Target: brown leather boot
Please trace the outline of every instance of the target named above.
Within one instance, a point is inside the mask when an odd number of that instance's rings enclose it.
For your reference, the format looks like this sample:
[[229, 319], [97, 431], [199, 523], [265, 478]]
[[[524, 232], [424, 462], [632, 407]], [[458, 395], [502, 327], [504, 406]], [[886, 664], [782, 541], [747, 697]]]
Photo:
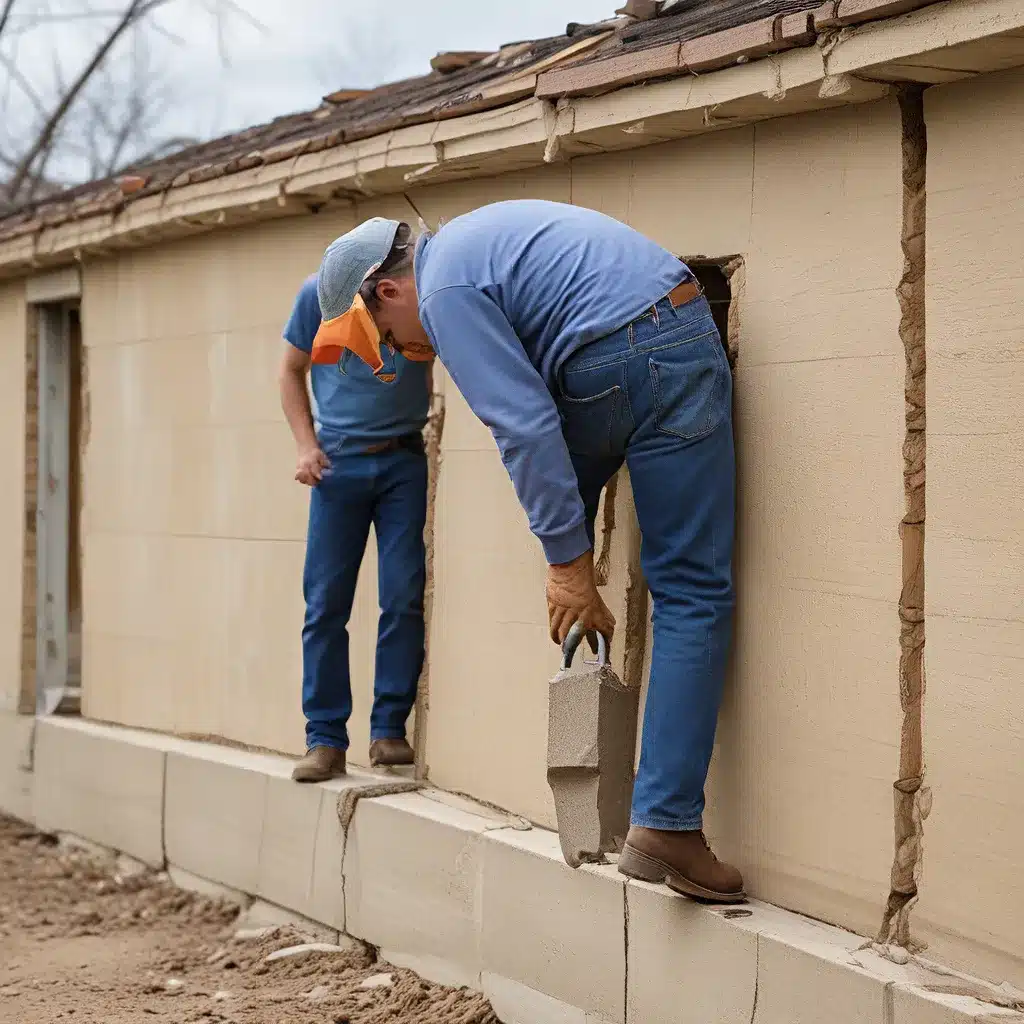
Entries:
[[372, 742], [369, 749], [369, 757], [371, 766], [393, 766], [410, 765], [414, 763], [414, 750], [405, 738], [382, 738]]
[[311, 783], [326, 781], [334, 777], [346, 774], [346, 751], [326, 746], [318, 746], [310, 749], [296, 765], [291, 778], [296, 782]]
[[701, 831], [665, 831], [633, 826], [629, 830], [618, 864], [618, 870], [629, 877], [657, 884], [664, 883], [677, 892], [695, 899], [713, 902], [736, 903], [746, 900], [742, 877], [737, 869], [717, 859]]

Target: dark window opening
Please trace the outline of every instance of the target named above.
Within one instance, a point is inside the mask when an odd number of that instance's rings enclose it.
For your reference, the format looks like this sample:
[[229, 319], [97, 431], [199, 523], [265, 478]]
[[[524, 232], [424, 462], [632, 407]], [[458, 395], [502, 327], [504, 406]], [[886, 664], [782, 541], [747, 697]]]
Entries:
[[729, 338], [729, 316], [732, 297], [731, 276], [727, 271], [734, 263], [736, 257], [726, 257], [719, 260], [709, 260], [700, 258], [685, 261], [703, 288], [724, 347], [732, 363], [735, 358], [735, 339]]

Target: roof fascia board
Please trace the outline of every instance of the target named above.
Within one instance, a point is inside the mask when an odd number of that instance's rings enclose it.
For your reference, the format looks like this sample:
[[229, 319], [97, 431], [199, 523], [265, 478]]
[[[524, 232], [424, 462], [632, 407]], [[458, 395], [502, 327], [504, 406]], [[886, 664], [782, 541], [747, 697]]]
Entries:
[[844, 29], [825, 46], [805, 47], [711, 73], [627, 88], [596, 98], [561, 100], [558, 105], [536, 98], [448, 120], [412, 126], [173, 190], [129, 203], [121, 211], [102, 212], [0, 240], [0, 277], [20, 276], [37, 267], [71, 263], [92, 253], [153, 242], [215, 227], [290, 215], [325, 201], [398, 192], [412, 185], [492, 175], [580, 154], [628, 149], [802, 111], [863, 102], [885, 94], [886, 83], [920, 74], [922, 81], [941, 81], [1024, 64], [1024, 10], [1018, 0], [947, 0], [889, 20]]

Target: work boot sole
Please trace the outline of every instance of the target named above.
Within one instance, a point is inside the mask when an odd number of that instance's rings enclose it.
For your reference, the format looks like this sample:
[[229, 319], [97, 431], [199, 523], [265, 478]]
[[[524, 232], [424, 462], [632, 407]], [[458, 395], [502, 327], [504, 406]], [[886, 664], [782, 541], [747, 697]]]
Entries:
[[415, 764], [414, 758], [404, 757], [399, 758], [378, 758], [371, 760], [371, 767], [391, 767], [407, 766]]
[[328, 773], [310, 773], [294, 770], [292, 774], [292, 780], [301, 783], [318, 783], [328, 781], [334, 778], [343, 776], [347, 774], [345, 770], [326, 772]]
[[696, 900], [719, 903], [739, 903], [747, 900], [745, 891], [727, 893], [714, 891], [703, 887], [688, 879], [672, 866], [642, 853], [625, 844], [618, 860], [618, 871], [630, 878], [656, 884], [665, 884], [673, 891]]
[[292, 780], [301, 783], [318, 783], [328, 781], [334, 778], [343, 776], [348, 773], [344, 771], [337, 771], [326, 773], [301, 773], [293, 770]]
[[370, 759], [371, 767], [393, 767], [414, 765], [415, 761], [415, 756], [413, 752], [391, 756], [371, 755]]

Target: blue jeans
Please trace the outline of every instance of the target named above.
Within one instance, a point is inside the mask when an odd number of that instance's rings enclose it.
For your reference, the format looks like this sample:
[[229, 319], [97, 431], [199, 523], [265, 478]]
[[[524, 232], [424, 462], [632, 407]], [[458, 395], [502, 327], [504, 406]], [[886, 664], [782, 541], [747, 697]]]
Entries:
[[558, 403], [592, 538], [601, 489], [625, 461], [629, 471], [642, 538], [641, 564], [653, 598], [653, 647], [639, 767], [633, 793], [632, 824], [666, 831], [701, 829], [706, 777], [712, 752], [731, 635], [734, 595], [731, 567], [734, 540], [735, 468], [731, 407], [733, 378], [707, 302], [702, 296], [675, 310], [667, 299], [626, 327], [575, 352], [561, 369]]
[[348, 629], [359, 569], [372, 522], [377, 540], [380, 613], [370, 728], [372, 739], [404, 737], [407, 718], [414, 704], [424, 656], [424, 619], [425, 555], [423, 535], [426, 515], [427, 461], [423, 453], [402, 449], [377, 453], [325, 450], [331, 464], [320, 484], [312, 489], [303, 585], [306, 611], [303, 633], [303, 703], [308, 748], [321, 745], [347, 750], [349, 743], [347, 725], [352, 709]]

